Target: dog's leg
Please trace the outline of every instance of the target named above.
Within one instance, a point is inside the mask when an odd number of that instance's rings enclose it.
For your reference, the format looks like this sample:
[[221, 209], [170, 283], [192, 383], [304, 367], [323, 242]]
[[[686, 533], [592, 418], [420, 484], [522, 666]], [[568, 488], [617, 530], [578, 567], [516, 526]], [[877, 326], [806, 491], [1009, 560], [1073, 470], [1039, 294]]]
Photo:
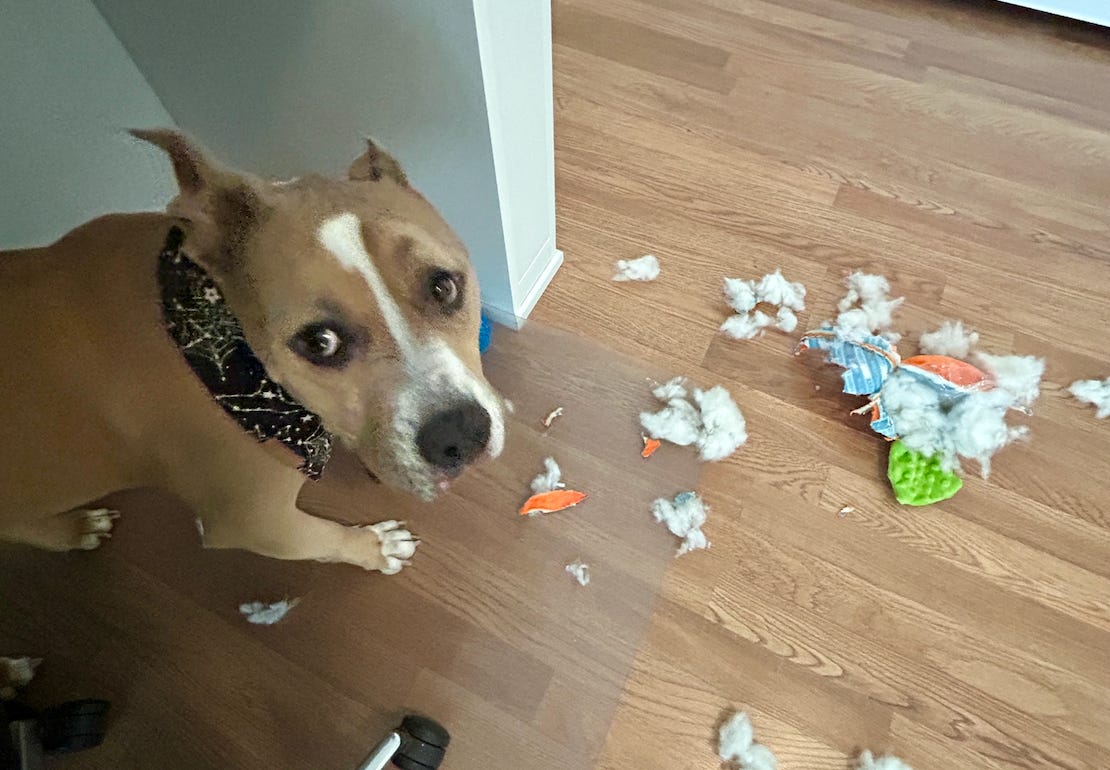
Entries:
[[255, 487], [253, 493], [237, 494], [217, 505], [210, 500], [191, 500], [198, 513], [198, 526], [205, 546], [215, 548], [238, 548], [279, 559], [348, 563], [387, 574], [398, 573], [413, 555], [418, 543], [402, 522], [390, 521], [368, 526], [348, 526], [314, 516], [298, 508], [295, 502], [304, 478], [294, 470], [291, 477], [264, 487]]
[[0, 540], [21, 543], [53, 551], [90, 550], [97, 548], [103, 540], [111, 536], [114, 520], [120, 516], [118, 512], [102, 508], [94, 509], [79, 508], [61, 513], [14, 521], [0, 528]]

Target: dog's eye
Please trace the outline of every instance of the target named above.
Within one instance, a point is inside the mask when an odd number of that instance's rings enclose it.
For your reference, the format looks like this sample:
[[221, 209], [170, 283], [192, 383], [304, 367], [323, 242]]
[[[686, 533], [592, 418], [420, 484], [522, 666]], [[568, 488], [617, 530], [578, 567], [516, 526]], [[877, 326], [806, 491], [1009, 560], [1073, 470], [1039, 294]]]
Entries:
[[460, 306], [462, 298], [461, 282], [463, 277], [441, 270], [433, 273], [429, 278], [428, 291], [432, 300], [447, 310], [453, 310]]
[[314, 364], [322, 366], [340, 366], [347, 361], [346, 345], [340, 332], [326, 324], [318, 323], [303, 327], [295, 336], [291, 342], [291, 347], [298, 355]]

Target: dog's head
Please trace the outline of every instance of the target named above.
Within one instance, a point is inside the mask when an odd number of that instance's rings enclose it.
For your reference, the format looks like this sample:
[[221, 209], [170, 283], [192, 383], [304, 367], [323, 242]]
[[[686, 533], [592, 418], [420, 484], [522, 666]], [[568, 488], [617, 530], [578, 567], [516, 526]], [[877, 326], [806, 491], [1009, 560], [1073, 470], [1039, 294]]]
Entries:
[[133, 132], [164, 149], [172, 160], [180, 191], [167, 210], [185, 221], [187, 250], [218, 282], [247, 339], [273, 378], [324, 421], [324, 425], [359, 457], [367, 469], [387, 483], [430, 499], [471, 462], [500, 454], [504, 441], [504, 405], [483, 376], [477, 345], [480, 309], [477, 280], [463, 244], [433, 207], [411, 187], [398, 161], [372, 142], [352, 164], [345, 181], [312, 176], [286, 182], [267, 181], [219, 167], [179, 133], [166, 130]]

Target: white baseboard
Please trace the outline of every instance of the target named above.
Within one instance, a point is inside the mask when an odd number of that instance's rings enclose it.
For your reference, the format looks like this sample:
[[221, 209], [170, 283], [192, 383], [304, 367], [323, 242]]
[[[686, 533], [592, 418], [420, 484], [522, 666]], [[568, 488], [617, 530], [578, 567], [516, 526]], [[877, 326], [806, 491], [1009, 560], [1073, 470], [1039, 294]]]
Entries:
[[519, 330], [540, 299], [564, 261], [563, 251], [553, 248], [549, 253], [546, 262], [539, 271], [529, 270], [534, 276], [529, 285], [514, 287], [514, 308], [508, 308], [486, 304], [482, 308], [490, 320], [513, 329]]

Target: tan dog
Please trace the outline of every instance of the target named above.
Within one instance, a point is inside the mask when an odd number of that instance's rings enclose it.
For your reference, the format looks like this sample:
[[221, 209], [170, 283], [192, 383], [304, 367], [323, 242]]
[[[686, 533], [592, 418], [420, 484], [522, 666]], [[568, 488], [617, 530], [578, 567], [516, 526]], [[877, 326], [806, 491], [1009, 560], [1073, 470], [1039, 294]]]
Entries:
[[372, 143], [342, 181], [313, 177], [276, 184], [220, 168], [174, 131], [135, 131], [169, 153], [181, 191], [165, 214], [110, 215], [88, 222], [49, 247], [0, 254], [0, 382], [4, 411], [0, 457], [0, 538], [54, 550], [96, 548], [118, 514], [89, 508], [89, 503], [117, 490], [153, 486], [173, 492], [194, 508], [206, 546], [245, 549], [277, 558], [344, 562], [393, 574], [412, 556], [417, 544], [398, 522], [353, 528], [309, 515], [295, 504], [306, 474], [318, 471], [327, 457], [329, 434], [355, 452], [369, 471], [387, 483], [430, 499], [470, 462], [500, 454], [504, 439], [503, 404], [483, 377], [477, 347], [480, 292], [463, 245], [430, 204], [411, 188], [397, 161]]

